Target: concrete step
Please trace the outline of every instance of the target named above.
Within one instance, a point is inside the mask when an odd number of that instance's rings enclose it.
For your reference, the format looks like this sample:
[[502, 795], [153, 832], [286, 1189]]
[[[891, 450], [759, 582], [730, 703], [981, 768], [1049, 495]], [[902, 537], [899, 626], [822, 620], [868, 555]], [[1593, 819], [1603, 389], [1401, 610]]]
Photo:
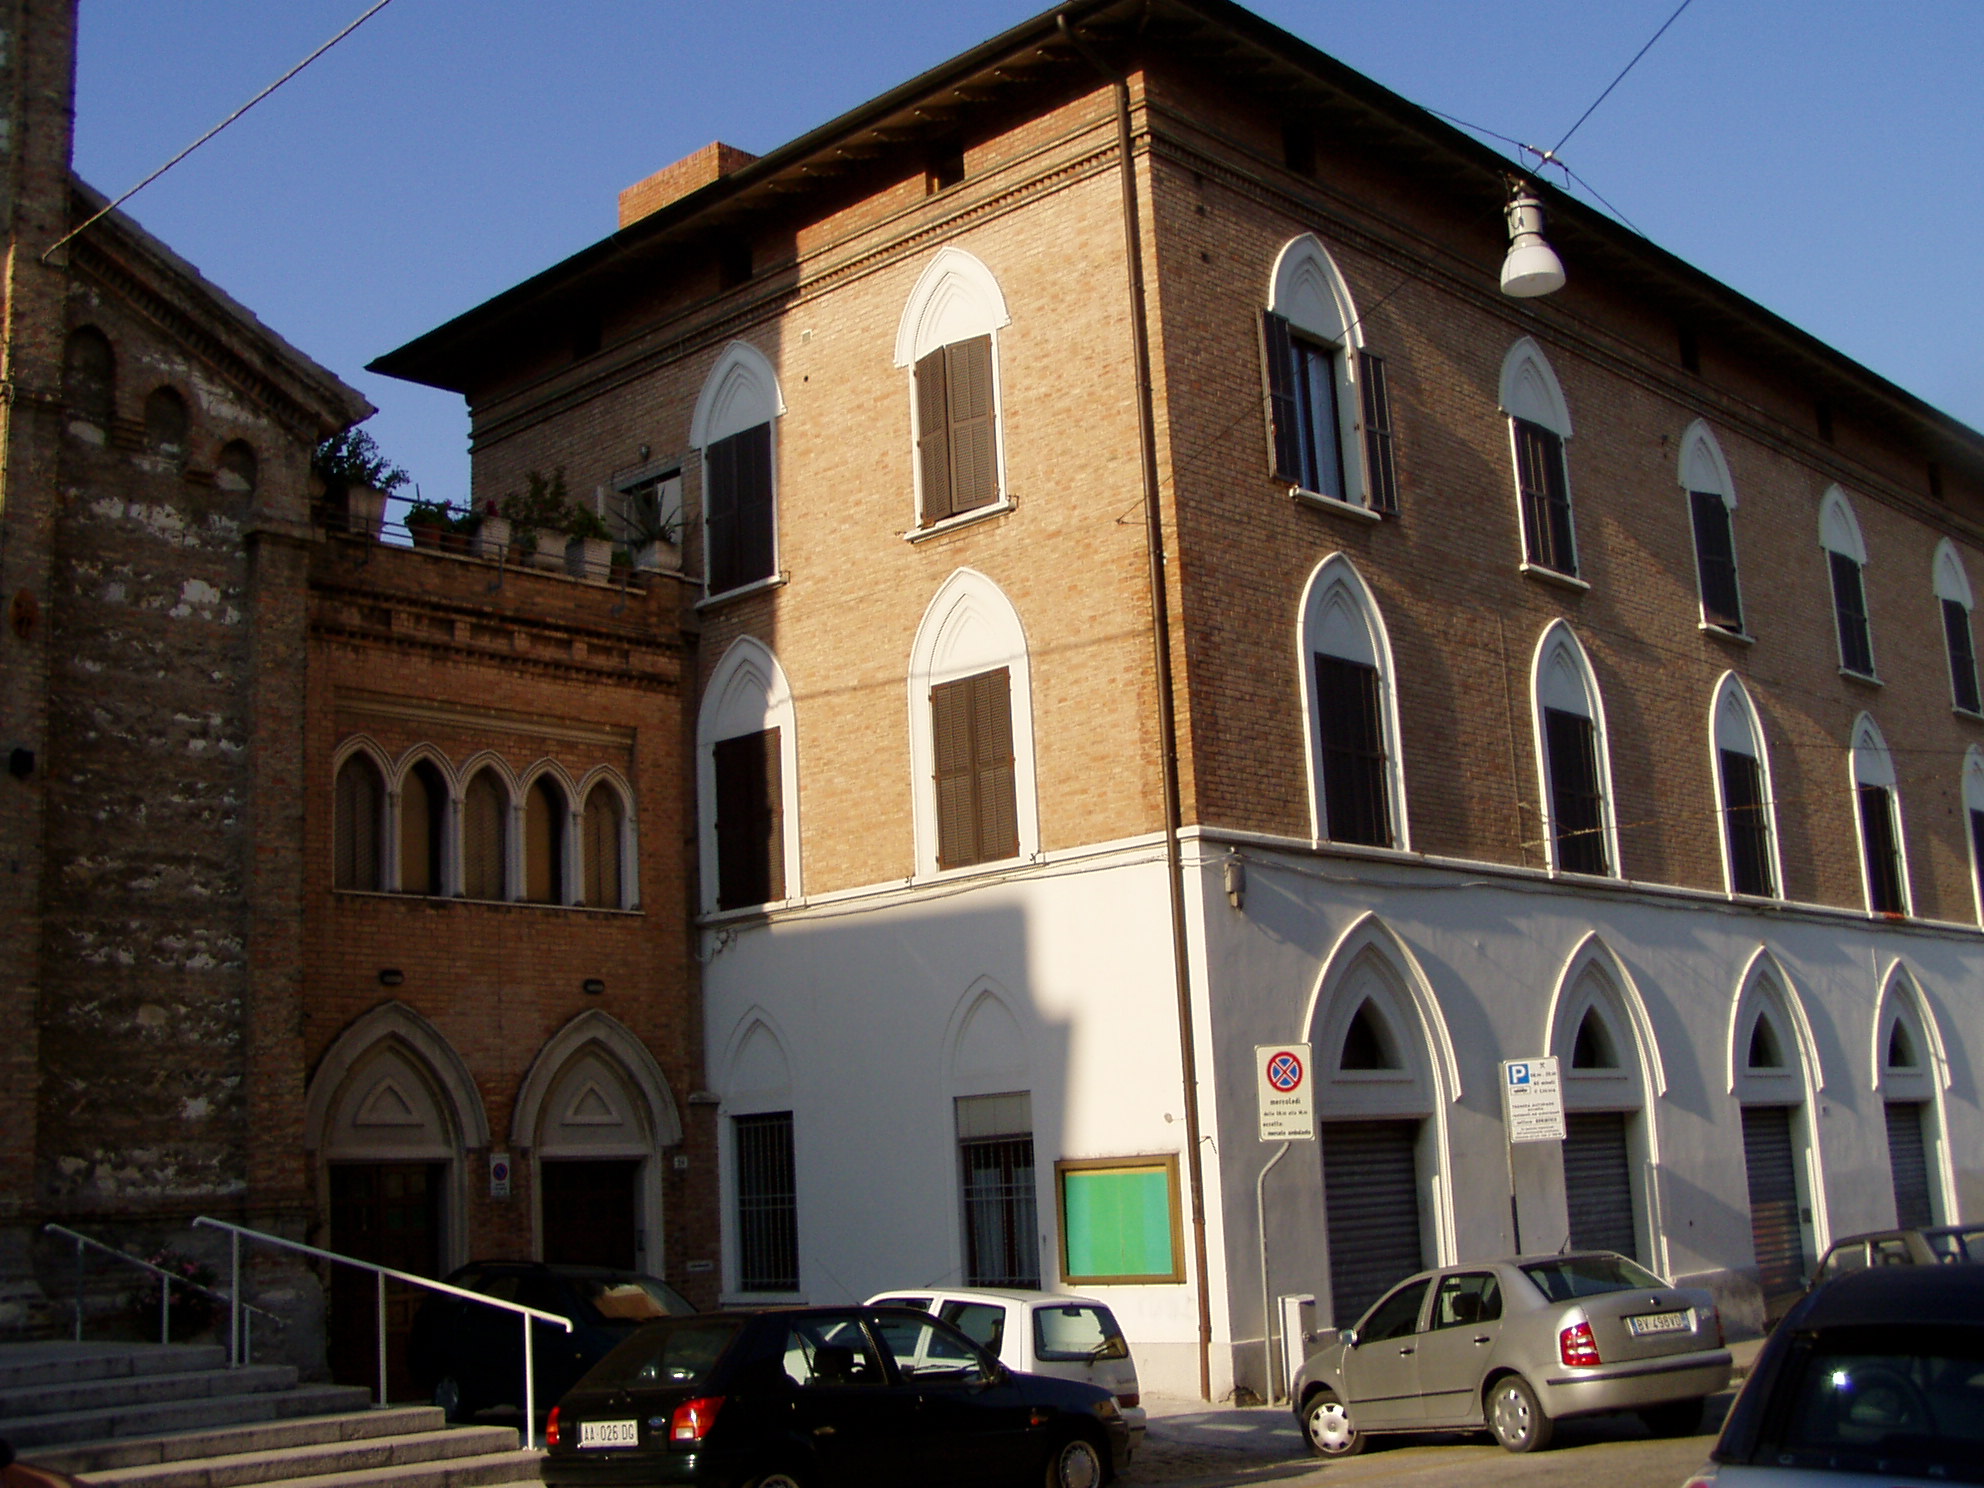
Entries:
[[288, 1365], [251, 1365], [235, 1370], [212, 1367], [169, 1373], [134, 1374], [115, 1378], [89, 1378], [0, 1389], [0, 1418], [17, 1418], [228, 1395], [244, 1395], [286, 1390], [297, 1384], [297, 1369]]
[[441, 1470], [458, 1459], [499, 1457], [518, 1451], [518, 1433], [510, 1428], [492, 1426], [438, 1429], [344, 1441], [330, 1441], [120, 1468], [77, 1475], [76, 1481], [88, 1488], [245, 1488], [250, 1485], [344, 1476], [426, 1464]]
[[380, 1410], [368, 1409], [361, 1407], [349, 1413], [267, 1421], [141, 1438], [123, 1438], [35, 1452], [35, 1465], [71, 1475], [92, 1475], [135, 1466], [169, 1464], [195, 1459], [220, 1457], [441, 1430], [446, 1425], [442, 1410], [432, 1406], [403, 1406]]
[[91, 1409], [0, 1420], [0, 1436], [9, 1440], [21, 1456], [33, 1458], [35, 1448], [95, 1442], [109, 1437], [136, 1437], [298, 1417], [367, 1410], [371, 1392], [357, 1386], [303, 1385], [292, 1389], [107, 1406]]
[[542, 1453], [529, 1450], [515, 1450], [429, 1463], [417, 1463], [281, 1480], [286, 1488], [483, 1488], [492, 1485], [539, 1481]]
[[0, 1345], [0, 1393], [19, 1388], [95, 1379], [123, 1379], [138, 1375], [191, 1372], [225, 1366], [226, 1350], [220, 1345], [164, 1345], [144, 1343], [95, 1343], [50, 1340]]

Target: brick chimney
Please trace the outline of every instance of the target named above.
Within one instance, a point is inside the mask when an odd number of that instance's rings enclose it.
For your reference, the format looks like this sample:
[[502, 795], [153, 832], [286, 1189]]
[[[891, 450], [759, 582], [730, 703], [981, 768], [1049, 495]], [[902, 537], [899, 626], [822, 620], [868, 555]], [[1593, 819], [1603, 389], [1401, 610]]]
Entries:
[[755, 161], [758, 157], [721, 142], [713, 142], [700, 150], [660, 170], [620, 192], [618, 198], [619, 224], [622, 228]]

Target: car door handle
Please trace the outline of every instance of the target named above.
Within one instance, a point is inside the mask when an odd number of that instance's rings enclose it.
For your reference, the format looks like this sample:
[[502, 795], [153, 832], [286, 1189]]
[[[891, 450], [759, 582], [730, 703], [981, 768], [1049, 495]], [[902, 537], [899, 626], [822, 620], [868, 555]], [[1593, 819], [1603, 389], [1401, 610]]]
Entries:
[[812, 1434], [819, 1437], [831, 1436], [836, 1433], [836, 1428], [831, 1425], [822, 1425], [814, 1428]]
[[1487, 1344], [1493, 1341], [1491, 1335], [1475, 1335], [1471, 1341], [1477, 1345]]
[[1411, 1345], [1400, 1347], [1399, 1352], [1400, 1357], [1411, 1355], [1415, 1352], [1415, 1348]]

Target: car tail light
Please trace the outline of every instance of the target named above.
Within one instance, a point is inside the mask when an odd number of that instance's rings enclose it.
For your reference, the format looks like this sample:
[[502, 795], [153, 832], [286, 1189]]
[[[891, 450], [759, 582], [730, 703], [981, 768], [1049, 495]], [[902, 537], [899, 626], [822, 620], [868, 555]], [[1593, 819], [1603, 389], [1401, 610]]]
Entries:
[[693, 1398], [675, 1407], [670, 1417], [669, 1438], [671, 1443], [698, 1443], [704, 1438], [714, 1423], [724, 1400], [722, 1396]]
[[1133, 1391], [1124, 1393], [1118, 1393], [1116, 1397], [1119, 1407], [1127, 1409], [1139, 1406], [1140, 1402], [1140, 1392]]
[[553, 1447], [560, 1444], [561, 1438], [560, 1407], [554, 1406], [551, 1411], [547, 1420], [545, 1432], [546, 1447]]
[[1560, 1332], [1560, 1357], [1565, 1366], [1574, 1367], [1598, 1365], [1601, 1361], [1599, 1353], [1589, 1322], [1581, 1322]]

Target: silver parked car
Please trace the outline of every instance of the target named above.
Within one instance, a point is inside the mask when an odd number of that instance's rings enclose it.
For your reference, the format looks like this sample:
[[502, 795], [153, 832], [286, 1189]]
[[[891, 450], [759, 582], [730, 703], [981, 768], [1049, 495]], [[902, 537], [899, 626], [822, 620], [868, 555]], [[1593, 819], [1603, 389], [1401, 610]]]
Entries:
[[1636, 1410], [1656, 1435], [1683, 1435], [1699, 1426], [1704, 1398], [1727, 1387], [1732, 1367], [1717, 1309], [1706, 1291], [1672, 1287], [1631, 1260], [1608, 1251], [1520, 1257], [1426, 1271], [1401, 1283], [1378, 1301], [1353, 1328], [1326, 1331], [1291, 1385], [1291, 1403], [1314, 1453], [1330, 1458], [1359, 1452], [1369, 1433], [1488, 1429], [1510, 1452], [1534, 1451], [1549, 1444], [1557, 1420], [1582, 1415]]
[[1773, 1332], [1722, 1428], [1709, 1465], [1689, 1480], [1688, 1488], [1900, 1488], [1910, 1485], [1984, 1484], [1984, 1270], [1974, 1265], [1904, 1265], [1860, 1270], [1826, 1283], [1796, 1305]]

